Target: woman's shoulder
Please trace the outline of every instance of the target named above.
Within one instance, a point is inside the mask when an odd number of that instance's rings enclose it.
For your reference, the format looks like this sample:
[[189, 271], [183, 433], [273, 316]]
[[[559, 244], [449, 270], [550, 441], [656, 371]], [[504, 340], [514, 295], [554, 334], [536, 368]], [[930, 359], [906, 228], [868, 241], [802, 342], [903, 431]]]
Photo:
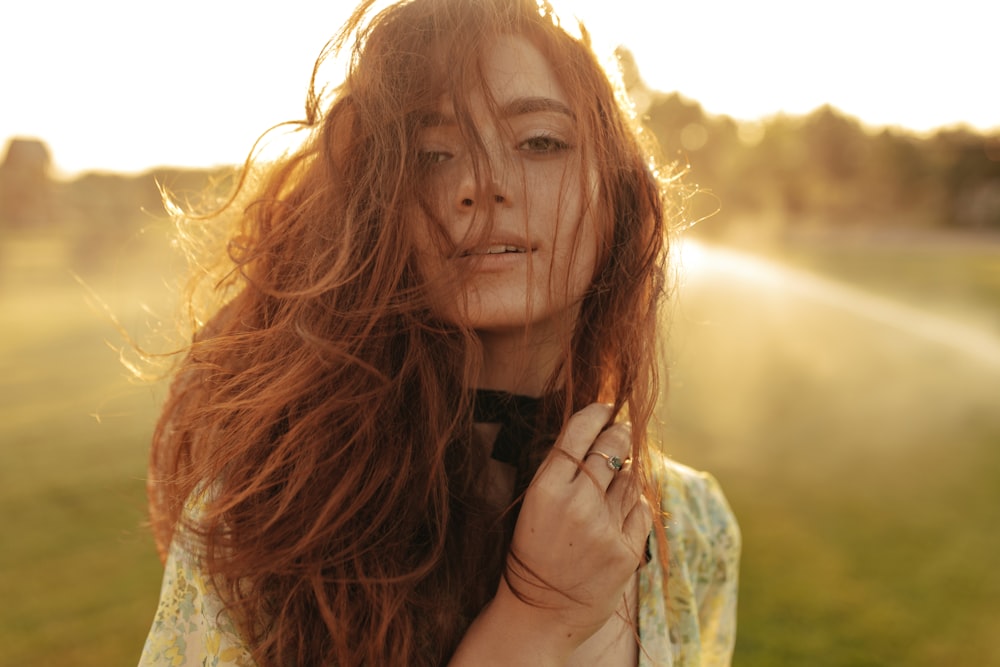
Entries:
[[212, 488], [198, 487], [187, 500], [182, 517], [174, 533], [165, 565], [158, 607], [140, 659], [140, 667], [159, 665], [211, 665], [238, 667], [252, 667], [254, 663], [249, 649], [244, 643], [233, 619], [204, 568], [202, 542], [195, 529], [213, 492]]
[[672, 529], [685, 538], [698, 537], [711, 543], [715, 550], [732, 551], [738, 553], [740, 546], [740, 533], [736, 518], [720, 485], [713, 475], [677, 462], [660, 453], [655, 453], [652, 458], [653, 477], [660, 493], [660, 508], [666, 518], [668, 531]]
[[[660, 515], [667, 543], [652, 551], [652, 563], [640, 570], [640, 622], [644, 651], [639, 665], [696, 665], [721, 667], [730, 665], [735, 639], [738, 577], [741, 537], [736, 519], [717, 480], [710, 474], [676, 462], [659, 453], [652, 456], [652, 475], [659, 492]], [[662, 556], [667, 556], [666, 579], [660, 565]], [[659, 542], [654, 530], [654, 543]]]

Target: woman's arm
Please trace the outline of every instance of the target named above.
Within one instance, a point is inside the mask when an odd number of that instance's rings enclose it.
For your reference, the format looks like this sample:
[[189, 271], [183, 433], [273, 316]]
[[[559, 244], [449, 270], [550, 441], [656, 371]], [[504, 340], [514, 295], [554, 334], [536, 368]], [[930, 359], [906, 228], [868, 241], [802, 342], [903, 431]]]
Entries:
[[165, 566], [159, 603], [139, 661], [139, 667], [192, 667], [210, 664], [220, 667], [252, 667], [254, 663], [249, 649], [244, 643], [223, 603], [207, 580], [194, 549], [185, 548], [186, 536], [179, 527], [173, 539]]

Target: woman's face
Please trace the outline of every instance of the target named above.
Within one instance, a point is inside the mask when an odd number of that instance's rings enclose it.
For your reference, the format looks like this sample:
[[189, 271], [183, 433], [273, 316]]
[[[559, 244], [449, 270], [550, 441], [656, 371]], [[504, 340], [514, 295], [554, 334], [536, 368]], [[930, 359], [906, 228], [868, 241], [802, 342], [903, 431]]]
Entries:
[[483, 54], [484, 83], [497, 111], [492, 111], [480, 94], [468, 100], [473, 121], [482, 140], [490, 178], [487, 183], [477, 182], [471, 151], [456, 122], [450, 100], [443, 100], [438, 116], [421, 130], [419, 149], [439, 230], [454, 249], [443, 253], [428, 229], [419, 236], [420, 265], [434, 288], [432, 298], [440, 316], [483, 332], [523, 331], [527, 324], [537, 331], [563, 331], [574, 322], [580, 300], [593, 280], [598, 254], [598, 235], [592, 211], [596, 193], [596, 178], [589, 175], [583, 187], [580, 132], [566, 96], [549, 63], [534, 45], [522, 36], [501, 36]]

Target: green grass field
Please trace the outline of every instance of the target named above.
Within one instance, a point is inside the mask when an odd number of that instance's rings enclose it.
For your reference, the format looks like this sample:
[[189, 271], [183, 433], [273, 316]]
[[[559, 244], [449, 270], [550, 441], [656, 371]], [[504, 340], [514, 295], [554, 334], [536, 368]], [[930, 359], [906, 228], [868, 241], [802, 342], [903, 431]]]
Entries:
[[[994, 641], [1000, 628], [1000, 513], [1000, 371], [961, 350], [915, 340], [904, 331], [851, 320], [820, 305], [780, 300], [778, 288], [755, 292], [753, 284], [728, 285], [693, 282], [685, 287], [674, 315], [670, 398], [666, 410], [665, 449], [680, 460], [711, 470], [720, 478], [743, 528], [744, 543], [737, 667], [905, 665], [919, 667], [1000, 665]], [[69, 256], [63, 242], [35, 238], [0, 245], [0, 486], [0, 597], [0, 665], [130, 665], [136, 662], [155, 607], [161, 570], [144, 524], [144, 458], [163, 387], [132, 384], [105, 341], [123, 344], [115, 329], [66, 270]], [[851, 251], [798, 252], [794, 261], [860, 285], [873, 284], [887, 296], [919, 292], [929, 260], [936, 274], [964, 284], [939, 300], [987, 316], [1000, 300], [1000, 248], [975, 252], [977, 270], [968, 271], [969, 251], [886, 253], [875, 263]], [[140, 260], [110, 265], [87, 279], [130, 331], [142, 333], [148, 318], [137, 305], [158, 289], [157, 266]]]
[[[5, 321], [0, 339], [0, 524], [4, 536], [0, 554], [0, 596], [6, 601], [0, 610], [0, 666], [128, 665], [136, 663], [157, 594], [160, 568], [150, 537], [144, 526], [144, 462], [158, 401], [157, 387], [134, 385], [106, 342], [122, 345], [117, 332], [99, 308], [88, 305], [88, 296], [67, 268], [63, 243], [32, 238], [30, 243], [5, 243], [0, 252], [0, 310]], [[109, 270], [101, 276], [116, 276], [96, 287], [129, 325], [137, 326], [143, 317], [135, 306], [139, 297], [132, 277]]]
[[[1000, 328], [995, 307], [1000, 301], [1000, 244], [942, 244], [939, 248], [902, 242], [892, 245], [797, 245], [789, 261], [796, 269], [756, 281], [753, 266], [729, 281], [725, 261], [708, 266], [723, 286], [692, 279], [678, 295], [667, 449], [678, 458], [712, 470], [722, 481], [745, 535], [736, 666], [745, 667], [784, 665], [837, 666], [1000, 666], [995, 638], [1000, 630], [1000, 533]], [[798, 273], [803, 267], [844, 282], [828, 290], [825, 279], [813, 285]]]

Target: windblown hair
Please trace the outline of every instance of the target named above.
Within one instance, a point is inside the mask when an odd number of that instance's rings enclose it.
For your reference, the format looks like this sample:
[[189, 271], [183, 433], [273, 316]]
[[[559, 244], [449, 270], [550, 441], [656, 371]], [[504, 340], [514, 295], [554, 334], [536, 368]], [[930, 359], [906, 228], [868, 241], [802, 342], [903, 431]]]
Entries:
[[[513, 507], [492, 510], [482, 497], [488, 451], [472, 444], [471, 385], [478, 357], [475, 332], [435, 317], [415, 251], [413, 215], [426, 205], [417, 148], [420, 120], [444, 98], [455, 99], [455, 115], [464, 132], [476, 132], [465, 100], [470, 90], [482, 90], [480, 50], [499, 34], [525, 36], [546, 57], [568, 96], [599, 185], [593, 212], [611, 231], [572, 333], [544, 396], [543, 414], [555, 434], [569, 415], [596, 400], [612, 402], [633, 421], [633, 457], [639, 467], [647, 464], [646, 428], [659, 392], [655, 335], [665, 267], [664, 190], [632, 123], [585, 37], [573, 36], [561, 27], [551, 8], [534, 0], [407, 0], [372, 16], [372, 0], [365, 0], [327, 51], [351, 46], [351, 68], [324, 111], [314, 84], [307, 105], [308, 142], [255, 179], [244, 178], [233, 201], [250, 202], [234, 217], [231, 206], [202, 221], [206, 226], [235, 218], [227, 250], [233, 270], [221, 284], [234, 294], [196, 336], [175, 380], [153, 439], [149, 488], [152, 524], [162, 558], [175, 532], [196, 538], [198, 553], [261, 665], [440, 665], [446, 661], [503, 576], [519, 500], [552, 440], [539, 436], [519, 464]], [[182, 510], [191, 495], [204, 498], [196, 517]]]

